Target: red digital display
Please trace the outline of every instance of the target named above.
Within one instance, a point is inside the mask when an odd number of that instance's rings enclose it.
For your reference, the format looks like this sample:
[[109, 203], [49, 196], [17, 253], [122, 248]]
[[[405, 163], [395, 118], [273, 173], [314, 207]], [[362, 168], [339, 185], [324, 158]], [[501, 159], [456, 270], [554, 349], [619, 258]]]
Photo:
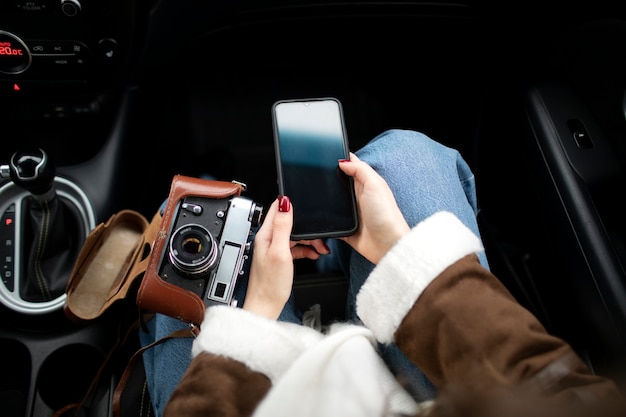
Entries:
[[12, 47], [10, 42], [0, 42], [0, 55], [4, 55], [21, 56], [23, 55], [23, 49], [20, 47]]
[[19, 38], [11, 33], [0, 30], [0, 73], [13, 74], [19, 74], [25, 71], [29, 68], [31, 61], [31, 55], [25, 43]]

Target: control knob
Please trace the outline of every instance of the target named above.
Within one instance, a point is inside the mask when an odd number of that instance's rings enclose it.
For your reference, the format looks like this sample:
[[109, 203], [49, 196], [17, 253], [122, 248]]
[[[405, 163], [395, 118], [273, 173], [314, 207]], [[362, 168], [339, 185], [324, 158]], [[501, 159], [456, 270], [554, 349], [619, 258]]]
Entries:
[[61, 0], [61, 9], [63, 13], [64, 14], [69, 17], [73, 17], [79, 14], [81, 10], [81, 5], [79, 1], [77, 0]]

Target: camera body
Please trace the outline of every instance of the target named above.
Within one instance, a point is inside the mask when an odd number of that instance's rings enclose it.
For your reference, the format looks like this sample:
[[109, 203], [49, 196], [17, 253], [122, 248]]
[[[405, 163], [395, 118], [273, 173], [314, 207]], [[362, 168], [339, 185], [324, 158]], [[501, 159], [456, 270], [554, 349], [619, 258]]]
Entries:
[[250, 244], [250, 236], [253, 228], [259, 225], [262, 214], [262, 207], [250, 199], [239, 196], [227, 198], [209, 198], [201, 196], [186, 196], [178, 201], [173, 213], [157, 269], [159, 277], [166, 282], [187, 289], [200, 297], [206, 306], [217, 304], [234, 305], [233, 294], [238, 277], [243, 273], [244, 265], [249, 256]]

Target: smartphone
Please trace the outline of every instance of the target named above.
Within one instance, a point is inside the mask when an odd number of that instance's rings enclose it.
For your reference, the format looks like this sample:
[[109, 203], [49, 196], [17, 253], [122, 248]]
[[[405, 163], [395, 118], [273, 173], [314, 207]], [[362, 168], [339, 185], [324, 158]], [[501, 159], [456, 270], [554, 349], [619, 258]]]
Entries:
[[338, 164], [339, 159], [349, 159], [349, 148], [342, 107], [336, 98], [311, 98], [313, 99], [283, 100], [273, 103], [272, 110], [279, 193], [290, 198], [294, 211], [294, 223], [290, 239], [295, 240], [348, 236], [355, 233], [358, 227], [358, 219], [353, 179], [339, 169]]

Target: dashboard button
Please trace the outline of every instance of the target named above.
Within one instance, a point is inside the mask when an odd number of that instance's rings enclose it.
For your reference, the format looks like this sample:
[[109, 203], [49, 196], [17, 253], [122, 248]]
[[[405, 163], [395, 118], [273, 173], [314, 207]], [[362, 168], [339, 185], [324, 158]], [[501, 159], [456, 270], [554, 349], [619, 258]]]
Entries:
[[119, 60], [119, 52], [120, 54], [119, 45], [114, 39], [106, 38], [108, 39], [103, 39], [98, 42], [98, 48], [100, 59], [103, 63], [116, 64]]

